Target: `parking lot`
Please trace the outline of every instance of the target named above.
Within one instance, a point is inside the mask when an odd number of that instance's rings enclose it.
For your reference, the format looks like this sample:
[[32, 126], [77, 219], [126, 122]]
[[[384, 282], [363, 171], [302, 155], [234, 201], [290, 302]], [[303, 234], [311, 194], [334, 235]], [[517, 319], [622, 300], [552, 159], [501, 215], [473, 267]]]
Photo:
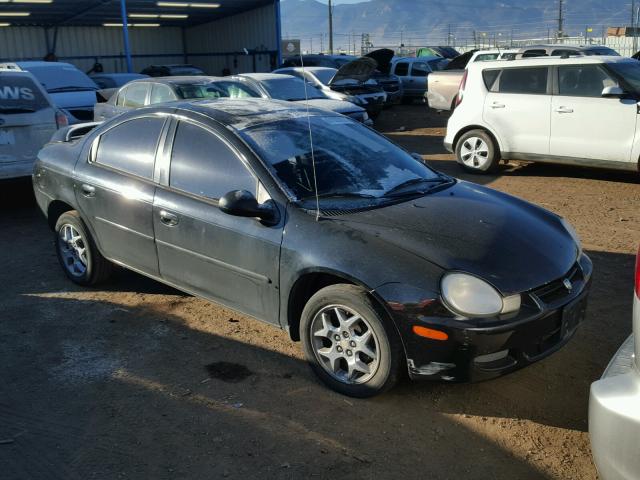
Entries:
[[319, 384], [303, 361], [300, 345], [290, 343], [287, 334], [221, 307], [187, 295], [130, 272], [120, 271], [105, 288], [79, 289], [66, 279], [58, 264], [48, 228], [31, 195], [29, 182], [9, 182], [2, 185], [0, 246], [3, 262], [0, 277], [3, 292], [0, 335], [0, 467], [3, 478], [92, 479], [135, 478], [409, 478], [596, 479], [589, 448], [587, 412], [589, 384], [599, 377], [613, 353], [630, 332], [633, 263], [640, 232], [640, 180], [637, 174], [514, 162], [489, 176], [464, 175], [442, 145], [447, 116], [428, 113], [422, 105], [399, 106], [383, 113], [377, 128], [409, 150], [422, 154], [435, 169], [533, 201], [567, 218], [576, 228], [596, 267], [587, 318], [573, 340], [556, 355], [518, 372], [487, 383], [451, 385], [404, 382], [392, 392], [370, 400], [356, 400], [338, 395]]

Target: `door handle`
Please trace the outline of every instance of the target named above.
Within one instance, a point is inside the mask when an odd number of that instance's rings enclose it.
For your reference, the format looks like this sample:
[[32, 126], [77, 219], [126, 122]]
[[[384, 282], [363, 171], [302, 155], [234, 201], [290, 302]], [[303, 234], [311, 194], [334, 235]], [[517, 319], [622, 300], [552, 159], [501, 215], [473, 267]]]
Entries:
[[89, 198], [95, 197], [95, 191], [96, 191], [95, 187], [87, 184], [82, 184], [81, 187], [81, 191], [83, 196]]
[[491, 105], [492, 110], [493, 109], [503, 109], [507, 107], [505, 106], [507, 105], [495, 102]]
[[556, 109], [555, 108], [555, 112], [562, 114], [564, 114], [573, 113], [574, 111], [575, 110], [562, 106]]
[[177, 215], [170, 213], [166, 211], [163, 210], [159, 212], [161, 222], [165, 225], [168, 226], [174, 226], [178, 225], [179, 221]]

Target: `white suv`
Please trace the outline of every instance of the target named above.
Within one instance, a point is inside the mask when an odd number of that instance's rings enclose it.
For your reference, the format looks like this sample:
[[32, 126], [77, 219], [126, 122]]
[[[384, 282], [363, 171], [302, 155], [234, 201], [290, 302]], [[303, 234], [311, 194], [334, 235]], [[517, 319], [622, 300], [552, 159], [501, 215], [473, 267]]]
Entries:
[[488, 172], [495, 168], [501, 159], [512, 159], [602, 167], [638, 171], [640, 154], [640, 136], [636, 136], [640, 106], [640, 62], [632, 59], [612, 57], [545, 57], [522, 60], [474, 63], [469, 66], [462, 81], [457, 101], [458, 105], [448, 124], [445, 147], [456, 154], [458, 162], [467, 170], [475, 172]]

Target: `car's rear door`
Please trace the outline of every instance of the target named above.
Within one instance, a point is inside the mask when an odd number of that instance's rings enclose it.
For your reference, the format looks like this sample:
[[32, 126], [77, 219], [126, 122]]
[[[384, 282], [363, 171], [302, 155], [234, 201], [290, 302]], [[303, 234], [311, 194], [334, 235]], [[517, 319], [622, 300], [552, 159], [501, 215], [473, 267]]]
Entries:
[[50, 100], [29, 74], [14, 72], [0, 72], [0, 178], [11, 178], [30, 175], [35, 160], [38, 152], [50, 139], [57, 128], [55, 116], [55, 110]]
[[102, 252], [109, 259], [123, 264], [133, 269], [155, 276], [159, 274], [157, 254], [154, 239], [153, 214], [153, 201], [156, 189], [154, 180], [156, 159], [158, 147], [166, 132], [165, 126], [167, 115], [155, 114], [130, 119], [116, 125], [99, 136], [94, 141], [88, 158], [80, 158], [76, 168], [76, 197], [83, 219], [89, 223]]
[[635, 139], [638, 114], [638, 105], [636, 99], [602, 98], [602, 92], [605, 87], [618, 86], [618, 82], [600, 65], [592, 64], [558, 66], [556, 70], [558, 87], [552, 101], [551, 120], [551, 138], [550, 151], [551, 155], [561, 157], [572, 157], [576, 159], [590, 159], [617, 162], [630, 162], [633, 144]]
[[175, 122], [175, 134], [170, 151], [165, 157], [168, 168], [155, 197], [153, 218], [161, 275], [170, 283], [253, 316], [278, 324], [279, 295], [278, 290], [280, 248], [283, 232], [282, 228], [265, 226], [255, 219], [229, 216], [218, 209], [218, 199], [232, 190], [247, 190], [257, 196], [259, 203], [269, 198], [257, 178], [238, 152], [225, 138], [225, 134], [214, 126], [184, 119]]
[[549, 151], [551, 96], [550, 67], [544, 66], [527, 66], [488, 70], [482, 72], [485, 87], [489, 90], [485, 98], [483, 116], [484, 120], [500, 138], [503, 153], [547, 155]]

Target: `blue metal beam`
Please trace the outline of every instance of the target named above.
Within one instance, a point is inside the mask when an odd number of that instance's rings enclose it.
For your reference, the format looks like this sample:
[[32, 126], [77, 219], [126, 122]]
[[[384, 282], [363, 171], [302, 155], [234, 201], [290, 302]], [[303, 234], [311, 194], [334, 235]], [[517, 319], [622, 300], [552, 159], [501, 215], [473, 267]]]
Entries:
[[127, 68], [128, 73], [133, 73], [133, 67], [131, 53], [129, 36], [128, 27], [128, 20], [126, 4], [126, 0], [121, 0], [121, 9], [123, 36], [124, 46]]
[[281, 48], [282, 44], [282, 37], [280, 0], [274, 0], [275, 5], [276, 23], [276, 36], [277, 36], [276, 40], [277, 44], [276, 43], [277, 55], [277, 68], [282, 64], [282, 52]]

